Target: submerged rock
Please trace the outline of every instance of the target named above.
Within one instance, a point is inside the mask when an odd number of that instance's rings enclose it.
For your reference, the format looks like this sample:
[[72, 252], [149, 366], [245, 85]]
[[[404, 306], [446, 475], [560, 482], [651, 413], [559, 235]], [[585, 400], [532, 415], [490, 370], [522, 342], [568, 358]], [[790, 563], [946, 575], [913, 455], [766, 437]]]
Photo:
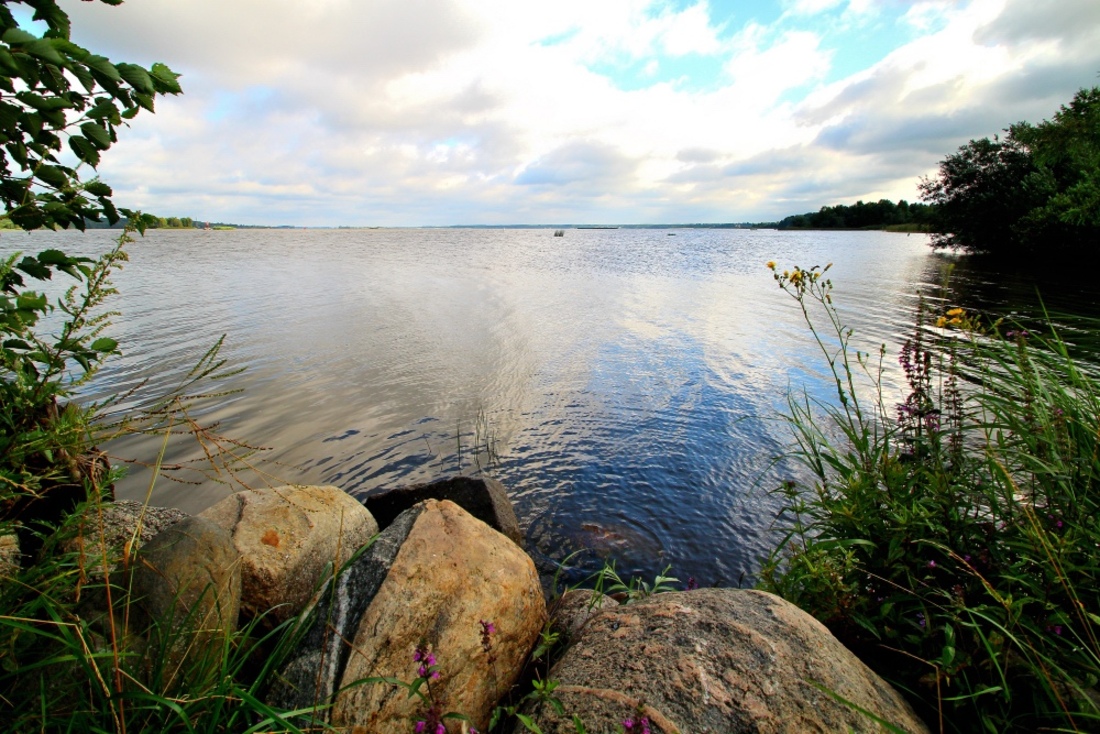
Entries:
[[234, 546], [241, 555], [242, 591], [241, 611], [248, 619], [266, 613], [270, 622], [277, 623], [300, 614], [321, 583], [325, 567], [338, 568], [377, 532], [377, 524], [368, 510], [341, 489], [333, 486], [286, 486], [237, 492], [199, 514], [230, 533]]
[[550, 707], [529, 704], [526, 711], [545, 734], [573, 732], [572, 715], [578, 715], [589, 731], [612, 731], [625, 720], [646, 717], [652, 732], [691, 734], [730, 733], [878, 732], [883, 729], [862, 709], [908, 732], [927, 732], [926, 727], [899, 694], [861, 662], [812, 617], [779, 597], [757, 591], [731, 589], [703, 589], [658, 595], [643, 602], [608, 609], [588, 621], [580, 635], [549, 675], [560, 683], [555, 692], [565, 707], [566, 717], [558, 716]]

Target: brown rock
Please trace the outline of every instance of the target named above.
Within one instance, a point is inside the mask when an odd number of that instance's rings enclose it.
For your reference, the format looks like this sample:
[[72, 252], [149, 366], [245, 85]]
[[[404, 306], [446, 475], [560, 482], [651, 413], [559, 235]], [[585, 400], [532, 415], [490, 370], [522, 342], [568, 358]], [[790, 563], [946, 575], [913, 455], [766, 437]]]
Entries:
[[511, 539], [522, 548], [525, 541], [513, 507], [502, 484], [498, 481], [488, 477], [476, 478], [459, 476], [430, 483], [386, 490], [369, 495], [362, 501], [377, 520], [381, 528], [387, 527], [400, 513], [417, 504], [429, 499], [452, 501], [474, 516]]
[[269, 612], [268, 620], [277, 623], [297, 615], [303, 610], [314, 592], [324, 580], [321, 576], [326, 564], [333, 563], [337, 569], [377, 532], [377, 525], [369, 512], [356, 500], [336, 486], [287, 486], [238, 492], [199, 514], [228, 531], [241, 558], [242, 588], [242, 612], [247, 619]]
[[184, 658], [210, 662], [215, 665], [220, 656], [213, 648], [225, 644], [225, 640], [236, 628], [241, 592], [240, 558], [227, 532], [208, 520], [198, 517], [188, 517], [156, 535], [138, 553], [133, 575], [133, 589], [138, 608], [149, 627], [151, 650], [167, 650], [166, 669], [172, 677], [178, 672], [214, 675], [214, 670], [197, 670], [198, 666], [177, 665]]
[[[485, 730], [491, 710], [515, 680], [547, 616], [534, 562], [514, 544], [450, 501], [426, 501], [380, 588], [362, 617], [342, 679], [343, 686], [368, 676], [389, 676], [408, 681], [415, 679], [417, 666], [412, 657], [418, 645], [426, 644], [438, 659], [440, 678], [433, 681], [430, 689], [444, 711], [467, 714], [478, 729]], [[332, 725], [360, 734], [409, 732], [423, 706], [403, 689], [387, 684], [369, 684], [346, 689], [337, 696], [332, 712]], [[480, 621], [495, 625], [490, 652], [483, 650]]]
[[813, 618], [790, 603], [764, 592], [732, 589], [701, 589], [693, 591], [661, 594], [643, 602], [607, 610], [589, 621], [578, 639], [551, 672], [568, 718], [559, 717], [548, 707], [527, 709], [545, 734], [574, 732], [571, 716], [578, 715], [589, 731], [609, 731], [628, 718], [646, 715], [652, 732], [691, 734], [728, 733], [882, 732], [876, 721], [821, 691], [813, 682], [907, 732], [928, 731], [900, 695], [862, 663]]

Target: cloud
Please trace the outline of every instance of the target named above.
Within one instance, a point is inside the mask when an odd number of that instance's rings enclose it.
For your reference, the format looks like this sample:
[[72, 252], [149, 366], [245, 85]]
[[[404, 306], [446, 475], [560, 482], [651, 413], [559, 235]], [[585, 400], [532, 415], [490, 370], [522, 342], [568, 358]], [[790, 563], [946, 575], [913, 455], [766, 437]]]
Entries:
[[[158, 101], [156, 116], [140, 115], [104, 159], [101, 174], [118, 192], [119, 202], [160, 213], [250, 223], [419, 225], [423, 224], [594, 221], [738, 221], [769, 218], [854, 198], [914, 198], [916, 182], [959, 144], [1021, 120], [1048, 117], [1100, 71], [1100, 4], [1087, 0], [849, 0], [795, 0], [751, 20], [705, 0], [688, 4], [666, 0], [567, 0], [537, 4], [498, 0], [232, 0], [131, 0], [119, 7], [61, 0], [74, 19], [74, 40], [117, 61], [165, 62], [183, 74], [184, 96]], [[872, 26], [880, 54], [858, 56]]]

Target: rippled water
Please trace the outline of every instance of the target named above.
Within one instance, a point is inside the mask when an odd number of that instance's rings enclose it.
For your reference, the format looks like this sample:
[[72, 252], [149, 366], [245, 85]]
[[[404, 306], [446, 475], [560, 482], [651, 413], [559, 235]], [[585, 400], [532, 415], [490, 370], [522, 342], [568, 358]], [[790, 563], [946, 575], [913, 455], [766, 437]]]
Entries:
[[[776, 503], [767, 493], [791, 468], [772, 462], [788, 443], [780, 412], [789, 386], [830, 395], [822, 361], [793, 301], [778, 291], [764, 262], [807, 265], [832, 263], [838, 299], [862, 349], [900, 343], [912, 321], [917, 289], [938, 282], [945, 261], [931, 252], [924, 236], [870, 232], [803, 233], [729, 230], [570, 230], [556, 239], [550, 230], [444, 230], [242, 230], [230, 232], [154, 231], [131, 247], [131, 262], [117, 278], [115, 335], [126, 351], [97, 377], [91, 398], [144, 383], [142, 396], [166, 390], [224, 333], [224, 356], [247, 369], [221, 386], [242, 391], [196, 413], [204, 421], [219, 420], [222, 433], [271, 448], [261, 456], [267, 480], [335, 484], [353, 494], [483, 469], [508, 487], [536, 558], [545, 571], [574, 551], [568, 580], [616, 557], [621, 571], [651, 576], [669, 563], [681, 580], [693, 575], [702, 583], [736, 584], [774, 543]], [[1009, 308], [1025, 285], [961, 267], [952, 298]], [[53, 246], [92, 253], [106, 249], [109, 232], [4, 234], [0, 248], [35, 250]], [[230, 491], [214, 482], [186, 485], [159, 480], [152, 501], [198, 512]], [[153, 461], [161, 442], [137, 437], [109, 446], [114, 455]], [[121, 497], [143, 498], [151, 472], [136, 466], [116, 490]], [[195, 446], [174, 441], [166, 460], [198, 458]], [[1074, 305], [1091, 298], [1087, 288], [1065, 297]], [[266, 479], [247, 473], [244, 480], [257, 485]]]

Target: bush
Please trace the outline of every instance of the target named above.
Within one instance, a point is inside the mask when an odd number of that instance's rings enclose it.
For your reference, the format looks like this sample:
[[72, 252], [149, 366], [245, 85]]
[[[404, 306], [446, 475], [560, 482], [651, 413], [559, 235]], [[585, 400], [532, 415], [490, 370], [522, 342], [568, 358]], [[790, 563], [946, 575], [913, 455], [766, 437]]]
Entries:
[[[763, 567], [761, 586], [794, 602], [818, 618], [866, 662], [905, 693], [934, 726], [959, 731], [1090, 730], [1100, 725], [1095, 687], [1100, 680], [1100, 387], [1094, 372], [1076, 362], [1053, 330], [1045, 336], [981, 323], [958, 307], [932, 318], [923, 306], [898, 359], [909, 387], [902, 403], [890, 406], [881, 389], [885, 346], [875, 360], [848, 347], [851, 335], [832, 304], [832, 283], [821, 269], [775, 272], [778, 284], [798, 302], [836, 378], [838, 404], [826, 405], [792, 393], [787, 417], [797, 442], [794, 455], [813, 479], [809, 487], [790, 482], [779, 489], [791, 530]], [[814, 322], [824, 313], [829, 327], [821, 333]]]

